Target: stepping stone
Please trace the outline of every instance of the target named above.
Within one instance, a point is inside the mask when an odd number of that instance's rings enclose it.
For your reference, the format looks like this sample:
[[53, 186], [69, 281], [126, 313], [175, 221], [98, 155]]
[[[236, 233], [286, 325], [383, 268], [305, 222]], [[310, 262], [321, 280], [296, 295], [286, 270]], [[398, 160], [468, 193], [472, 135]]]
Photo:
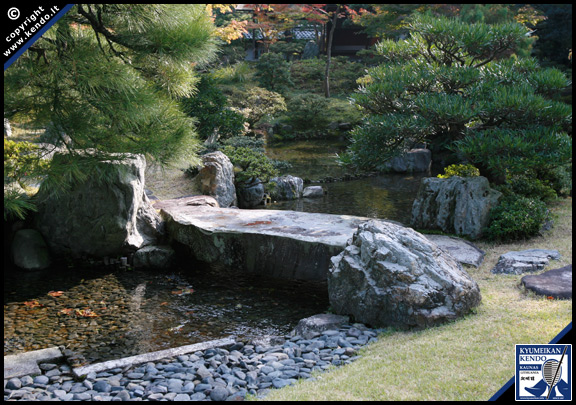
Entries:
[[530, 275], [522, 277], [521, 282], [526, 288], [533, 291], [537, 294], [556, 298], [557, 299], [572, 299], [572, 266], [571, 264], [564, 267], [547, 271], [539, 275]]
[[432, 234], [428, 235], [424, 235], [429, 240], [435, 244], [455, 259], [462, 264], [475, 266], [477, 268], [482, 264], [485, 254], [486, 253], [475, 246], [475, 245], [463, 239], [444, 235], [435, 235]]
[[49, 362], [57, 360], [64, 356], [56, 346], [51, 348], [48, 348], [19, 354], [4, 356], [4, 380], [16, 377], [20, 377], [26, 375], [39, 375], [41, 372], [38, 363], [43, 362]]
[[530, 250], [508, 252], [500, 256], [499, 260], [495, 267], [491, 271], [493, 274], [514, 274], [518, 275], [527, 272], [537, 272], [543, 270], [546, 265], [548, 264], [550, 259], [558, 260], [561, 256], [557, 250], [535, 249], [528, 249]]

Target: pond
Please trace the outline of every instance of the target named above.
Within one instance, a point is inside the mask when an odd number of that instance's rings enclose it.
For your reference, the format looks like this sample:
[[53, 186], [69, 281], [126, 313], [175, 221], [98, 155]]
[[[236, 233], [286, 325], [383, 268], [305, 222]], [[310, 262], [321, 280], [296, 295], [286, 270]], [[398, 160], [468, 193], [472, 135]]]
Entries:
[[[99, 266], [58, 265], [44, 272], [22, 272], [4, 265], [4, 355], [61, 345], [78, 353], [77, 364], [88, 364], [230, 336], [245, 341], [271, 335], [286, 335], [303, 318], [329, 310], [326, 282], [307, 282], [267, 279], [261, 276], [244, 275], [240, 278], [231, 270], [189, 261], [178, 265], [168, 271], [138, 271]], [[321, 184], [328, 193], [319, 199], [304, 199], [270, 204], [267, 208], [385, 218], [409, 224], [411, 207], [423, 175], [396, 174]], [[306, 141], [267, 148], [267, 154], [272, 158], [290, 162], [293, 166], [287, 172], [293, 175], [314, 180], [330, 176], [341, 177], [346, 171], [337, 164], [336, 154], [343, 151], [344, 145], [338, 142]]]
[[45, 272], [24, 272], [4, 269], [4, 355], [63, 345], [79, 354], [78, 364], [88, 364], [231, 336], [244, 340], [288, 334], [300, 319], [326, 311], [328, 307], [326, 283], [317, 283], [268, 279], [249, 275], [238, 278], [222, 269], [211, 268], [199, 263], [174, 268], [167, 272], [124, 270], [103, 267], [69, 268], [60, 265]]
[[[321, 185], [326, 193], [323, 198], [285, 201], [270, 204], [265, 208], [311, 212], [352, 215], [394, 220], [407, 225], [410, 221], [412, 205], [418, 191], [421, 179], [431, 175], [424, 173], [413, 174], [387, 174], [346, 181], [316, 183], [312, 185]], [[329, 177], [338, 178], [343, 176], [347, 171], [337, 163], [337, 155], [345, 150], [345, 144], [339, 141], [309, 140], [269, 146], [265, 149], [269, 158], [285, 161], [293, 166], [281, 174], [290, 174], [304, 179], [317, 180]]]

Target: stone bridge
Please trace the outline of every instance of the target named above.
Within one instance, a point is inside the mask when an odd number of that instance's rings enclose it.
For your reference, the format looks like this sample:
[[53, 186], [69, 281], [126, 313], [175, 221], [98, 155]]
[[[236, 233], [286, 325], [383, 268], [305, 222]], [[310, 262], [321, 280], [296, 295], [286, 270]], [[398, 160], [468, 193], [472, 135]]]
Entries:
[[361, 217], [274, 210], [246, 210], [186, 205], [185, 200], [169, 200], [156, 205], [166, 224], [166, 229], [171, 241], [175, 241], [188, 248], [190, 254], [199, 260], [210, 263], [216, 263], [250, 272], [281, 278], [311, 280], [326, 280], [330, 258], [340, 253], [345, 247], [347, 242], [359, 225], [370, 219]]
[[[345, 215], [338, 215], [278, 210], [246, 210], [205, 206], [188, 205], [188, 199], [168, 200], [155, 204], [165, 222], [166, 230], [172, 242], [177, 242], [185, 248], [191, 256], [208, 263], [222, 265], [244, 271], [280, 278], [310, 280], [326, 280], [331, 258], [342, 252], [348, 241], [361, 223], [368, 221], [370, 218]], [[454, 256], [457, 261], [479, 267], [485, 252], [480, 251], [467, 242], [446, 236], [430, 235], [430, 239], [436, 244]]]

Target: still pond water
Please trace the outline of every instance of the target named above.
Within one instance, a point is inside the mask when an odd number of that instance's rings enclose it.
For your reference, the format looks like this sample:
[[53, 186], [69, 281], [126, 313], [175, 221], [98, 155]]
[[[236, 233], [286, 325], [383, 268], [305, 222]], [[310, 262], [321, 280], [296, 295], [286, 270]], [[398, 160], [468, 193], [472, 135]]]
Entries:
[[[294, 210], [298, 211], [352, 215], [393, 220], [409, 225], [412, 206], [422, 178], [431, 176], [430, 174], [418, 173], [416, 174], [388, 174], [347, 181], [316, 183], [310, 185], [321, 185], [325, 191], [325, 197], [314, 199], [305, 199], [279, 202], [266, 206], [269, 209]], [[345, 144], [338, 142], [316, 141], [302, 141], [283, 145], [268, 146], [266, 150], [268, 156], [274, 159], [285, 161], [291, 163], [292, 167], [281, 174], [289, 174], [314, 181], [328, 177], [340, 178], [346, 173], [345, 169], [338, 165], [337, 156], [345, 150]]]
[[[46, 272], [24, 272], [4, 267], [4, 355], [62, 345], [79, 354], [77, 364], [87, 364], [230, 336], [243, 340], [286, 334], [294, 328], [299, 319], [327, 311], [329, 306], [325, 282], [305, 282], [267, 279], [248, 275], [237, 277], [232, 270], [212, 267], [190, 261], [182, 263], [167, 272], [128, 270], [101, 266], [69, 267], [65, 265], [55, 266]], [[412, 204], [423, 175], [388, 175], [321, 184], [327, 192], [325, 197], [271, 204], [268, 208], [385, 218], [408, 224]], [[292, 164], [289, 174], [313, 180], [329, 177], [341, 177], [344, 173], [334, 157], [343, 150], [342, 144], [309, 141], [268, 148], [267, 153], [271, 158], [288, 161]]]

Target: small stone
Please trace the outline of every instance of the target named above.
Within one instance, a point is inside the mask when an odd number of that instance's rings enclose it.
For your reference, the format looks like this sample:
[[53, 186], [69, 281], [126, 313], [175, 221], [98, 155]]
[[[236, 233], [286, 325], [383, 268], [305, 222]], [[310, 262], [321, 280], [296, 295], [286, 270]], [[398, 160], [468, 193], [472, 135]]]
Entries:
[[202, 392], [208, 390], [209, 390], [213, 387], [209, 384], [205, 384], [201, 383], [201, 384], [196, 385], [195, 390], [195, 392]]
[[17, 390], [21, 388], [22, 387], [22, 383], [20, 379], [18, 378], [12, 378], [10, 379], [9, 379], [5, 387], [6, 389], [13, 390]]
[[148, 395], [147, 399], [151, 401], [161, 401], [164, 397], [164, 395], [160, 393], [155, 393]]
[[180, 393], [182, 394], [177, 394], [174, 399], [174, 401], [190, 401], [191, 399], [189, 395], [188, 394], [184, 394]]
[[117, 398], [122, 401], [126, 401], [130, 400], [130, 393], [126, 390], [121, 390], [123, 391], [119, 391], [114, 398]]
[[361, 336], [362, 332], [358, 329], [353, 327], [354, 328], [350, 328], [347, 332], [347, 335], [352, 337], [356, 337], [357, 338]]
[[81, 392], [79, 393], [74, 393], [73, 396], [73, 400], [86, 401], [88, 401], [92, 399], [92, 397], [89, 393]]
[[201, 392], [197, 392], [190, 396], [190, 400], [193, 401], [201, 401], [205, 399], [206, 397], [207, 396], [203, 393]]
[[267, 375], [268, 374], [276, 370], [273, 367], [269, 366], [263, 366], [260, 370], [262, 373]]
[[168, 388], [166, 386], [160, 385], [156, 385], [149, 388], [149, 391], [153, 393], [157, 393], [164, 394], [168, 392]]
[[196, 370], [196, 374], [202, 379], [208, 377], [209, 377], [212, 375], [211, 373], [205, 366], [201, 366]]
[[27, 375], [22, 377], [21, 376], [20, 380], [22, 384], [22, 386], [26, 386], [34, 384], [33, 383], [33, 378], [30, 376]]
[[282, 388], [295, 382], [295, 380], [289, 379], [285, 379], [277, 378], [272, 381], [272, 385], [276, 388]]
[[92, 389], [99, 392], [110, 392], [112, 387], [111, 386], [108, 382], [100, 380], [95, 383], [94, 382]]
[[49, 377], [48, 377], [44, 375], [38, 375], [40, 376], [36, 376], [33, 381], [35, 383], [33, 384], [45, 385], [49, 383]]
[[144, 391], [141, 389], [137, 389], [133, 391], [132, 392], [134, 396], [134, 397], [138, 397], [139, 398], [144, 396]]
[[214, 401], [223, 401], [227, 399], [229, 395], [229, 393], [227, 389], [223, 387], [217, 386], [211, 391], [210, 395], [210, 399]]
[[41, 363], [40, 365], [39, 363], [39, 368], [44, 371], [52, 370], [53, 369], [57, 367], [57, 365], [52, 363]]

